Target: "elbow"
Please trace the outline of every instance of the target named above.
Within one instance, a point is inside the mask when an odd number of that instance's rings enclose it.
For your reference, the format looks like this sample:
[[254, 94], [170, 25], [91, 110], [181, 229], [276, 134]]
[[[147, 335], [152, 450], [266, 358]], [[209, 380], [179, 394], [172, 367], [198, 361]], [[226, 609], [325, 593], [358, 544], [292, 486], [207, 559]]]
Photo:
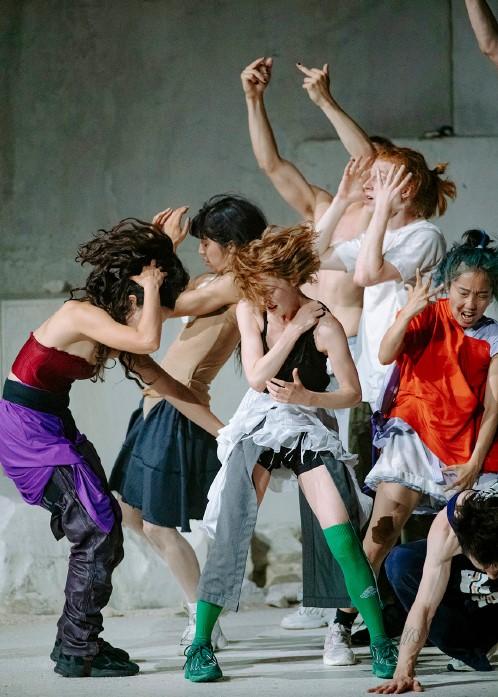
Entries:
[[136, 348], [134, 352], [138, 354], [148, 354], [156, 352], [160, 347], [160, 339], [150, 339], [148, 340], [142, 340], [139, 347]]
[[352, 390], [350, 407], [352, 407], [356, 406], [361, 403], [362, 399], [362, 392], [360, 387], [356, 388], [356, 389]]
[[267, 383], [259, 381], [255, 379], [249, 379], [248, 377], [248, 382], [250, 387], [254, 390], [258, 392], [264, 392]]
[[479, 43], [479, 47], [482, 54], [495, 62], [498, 60], [498, 39], [494, 40], [487, 40], [489, 41]]
[[258, 167], [267, 177], [271, 178], [277, 170], [279, 162], [277, 158], [257, 158]]
[[369, 275], [362, 271], [355, 271], [353, 276], [353, 280], [356, 285], [360, 287], [367, 287], [373, 284]]
[[394, 359], [386, 353], [385, 353], [381, 350], [380, 349], [378, 356], [379, 363], [384, 366], [390, 365], [393, 361]]

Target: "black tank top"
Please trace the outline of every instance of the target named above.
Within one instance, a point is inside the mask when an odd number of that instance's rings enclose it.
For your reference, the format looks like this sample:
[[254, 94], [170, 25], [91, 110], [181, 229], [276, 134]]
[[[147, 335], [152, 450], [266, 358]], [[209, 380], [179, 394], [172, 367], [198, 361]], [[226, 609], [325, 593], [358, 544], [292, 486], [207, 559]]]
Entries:
[[[329, 382], [329, 376], [327, 372], [327, 356], [316, 348], [314, 337], [314, 331], [316, 327], [312, 327], [298, 338], [292, 349], [275, 377], [288, 382], [293, 382], [292, 370], [298, 367], [300, 380], [307, 389], [316, 392], [325, 392]], [[261, 335], [265, 355], [269, 350], [266, 339], [268, 325], [267, 312], [263, 312], [264, 326]]]

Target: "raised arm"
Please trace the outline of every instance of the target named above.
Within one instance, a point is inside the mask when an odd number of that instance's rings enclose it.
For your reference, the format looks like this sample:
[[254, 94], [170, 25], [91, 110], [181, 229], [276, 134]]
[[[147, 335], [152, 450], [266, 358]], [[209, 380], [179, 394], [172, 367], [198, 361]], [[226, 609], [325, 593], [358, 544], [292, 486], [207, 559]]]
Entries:
[[241, 73], [241, 79], [246, 101], [250, 137], [253, 151], [259, 166], [268, 177], [283, 199], [305, 219], [311, 219], [315, 220], [318, 216], [317, 209], [329, 204], [332, 199], [331, 195], [324, 190], [309, 183], [298, 169], [290, 162], [280, 156], [275, 138], [269, 121], [264, 102], [264, 92], [271, 79], [272, 59], [261, 57], [249, 64]]
[[138, 355], [134, 357], [133, 369], [145, 383], [169, 402], [186, 417], [216, 437], [219, 430], [224, 424], [211, 412], [207, 406], [201, 405], [190, 389], [175, 379], [165, 371], [150, 356]]
[[427, 541], [427, 553], [422, 578], [417, 595], [407, 617], [400, 641], [399, 654], [396, 670], [392, 679], [382, 685], [367, 691], [371, 693], [394, 693], [398, 694], [411, 691], [422, 692], [420, 684], [415, 678], [415, 668], [417, 659], [427, 639], [432, 621], [446, 590], [450, 574], [452, 557], [460, 551], [458, 541], [448, 522], [446, 509], [443, 509], [436, 517], [430, 529]]
[[335, 234], [338, 223], [350, 205], [362, 201], [364, 197], [364, 186], [370, 175], [370, 169], [373, 162], [372, 158], [361, 157], [357, 159], [351, 159], [346, 166], [336, 195], [328, 208], [323, 214], [315, 226], [318, 235], [317, 244], [317, 251], [320, 256], [324, 255], [330, 246], [339, 241]]
[[91, 339], [112, 349], [139, 354], [145, 354], [155, 351], [159, 348], [162, 328], [162, 312], [160, 303], [159, 290], [165, 277], [165, 273], [158, 269], [154, 262], [149, 266], [144, 267], [142, 273], [131, 278], [138, 284], [143, 287], [144, 293], [143, 305], [140, 317], [135, 325], [128, 325], [115, 321], [105, 310], [85, 302], [72, 301], [70, 318], [73, 332], [77, 332], [80, 336]]
[[448, 466], [442, 471], [447, 472], [454, 471], [458, 476], [455, 482], [451, 484], [451, 489], [464, 490], [472, 487], [480, 473], [486, 456], [494, 440], [498, 425], [498, 354], [492, 358], [489, 366], [484, 401], [484, 409], [476, 442], [471, 456], [468, 462], [458, 465]]
[[300, 308], [293, 319], [286, 327], [271, 349], [265, 355], [261, 335], [261, 330], [256, 317], [254, 307], [244, 299], [237, 305], [237, 317], [241, 338], [241, 355], [244, 371], [249, 384], [254, 389], [261, 392], [266, 388], [266, 382], [276, 375], [295, 344], [300, 335], [315, 325], [320, 317], [324, 314], [323, 306], [319, 303], [314, 301], [307, 303]]
[[298, 368], [293, 371], [293, 383], [274, 378], [267, 382], [267, 388], [272, 398], [281, 403], [289, 403], [328, 409], [350, 408], [361, 401], [361, 389], [357, 372], [349, 348], [343, 327], [335, 317], [328, 313], [320, 319], [315, 334], [315, 343], [318, 350], [327, 354], [339, 386], [332, 392], [317, 392], [307, 389], [300, 381]]
[[361, 127], [348, 115], [331, 95], [328, 63], [324, 65], [322, 69], [314, 68], [309, 69], [297, 62], [297, 67], [304, 76], [303, 88], [307, 91], [310, 98], [323, 112], [331, 123], [345, 148], [352, 157], [372, 157], [375, 153], [372, 143]]
[[415, 286], [408, 285], [408, 300], [405, 306], [399, 312], [392, 326], [388, 329], [381, 342], [379, 350], [379, 362], [383, 365], [389, 365], [396, 360], [403, 350], [406, 332], [412, 319], [418, 315], [428, 306], [431, 301], [443, 288], [443, 284], [431, 290], [431, 276], [424, 284], [419, 269], [417, 269]]
[[363, 238], [354, 273], [354, 280], [357, 285], [365, 287], [391, 280], [400, 280], [401, 276], [397, 268], [384, 259], [383, 244], [388, 223], [397, 201], [411, 178], [411, 173], [406, 174], [404, 164], [397, 168], [393, 165], [383, 179], [378, 169], [375, 174], [375, 206], [373, 214], [365, 234]]
[[498, 23], [489, 6], [485, 0], [466, 0], [466, 5], [470, 21], [481, 52], [485, 55], [498, 67]]

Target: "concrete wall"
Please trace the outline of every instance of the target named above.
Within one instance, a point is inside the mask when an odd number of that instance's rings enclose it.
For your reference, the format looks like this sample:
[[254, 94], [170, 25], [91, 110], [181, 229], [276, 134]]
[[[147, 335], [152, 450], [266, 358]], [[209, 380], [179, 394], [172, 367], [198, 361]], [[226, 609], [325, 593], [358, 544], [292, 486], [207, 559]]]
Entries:
[[[497, 81], [491, 65], [480, 55], [460, 0], [338, 0], [327, 2], [316, 0], [240, 0], [236, 3], [226, 0], [109, 0], [103, 3], [98, 0], [5, 0], [1, 5], [3, 31], [0, 52], [3, 75], [0, 97], [1, 200], [0, 208], [2, 296], [39, 296], [46, 281], [61, 279], [77, 282], [83, 275], [73, 261], [77, 245], [95, 230], [128, 215], [148, 216], [163, 206], [189, 203], [194, 209], [213, 193], [235, 189], [256, 199], [274, 222], [289, 222], [294, 218], [257, 172], [248, 143], [239, 71], [250, 59], [266, 53], [275, 56], [274, 82], [268, 94], [268, 105], [283, 153], [292, 156], [304, 140], [334, 138], [326, 119], [307, 99], [294, 63], [298, 60], [315, 66], [329, 60], [336, 95], [369, 131], [395, 137], [414, 137], [445, 124], [453, 125], [458, 135], [496, 135], [498, 118]], [[183, 255], [191, 270], [199, 270], [193, 242], [187, 244]]]

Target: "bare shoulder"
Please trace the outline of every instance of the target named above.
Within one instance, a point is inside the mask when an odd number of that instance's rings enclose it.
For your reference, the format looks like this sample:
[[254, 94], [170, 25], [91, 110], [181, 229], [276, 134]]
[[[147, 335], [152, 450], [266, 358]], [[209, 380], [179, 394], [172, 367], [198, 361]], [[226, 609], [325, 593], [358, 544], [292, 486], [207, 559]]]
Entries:
[[315, 342], [317, 349], [325, 353], [329, 351], [331, 343], [335, 344], [336, 349], [342, 346], [347, 346], [347, 339], [342, 325], [336, 317], [329, 311], [318, 321], [314, 334]]
[[245, 299], [242, 299], [238, 301], [236, 308], [236, 313], [239, 324], [242, 323], [248, 326], [252, 325], [258, 327], [261, 331], [263, 328], [263, 316], [261, 310], [249, 301]]
[[436, 516], [431, 526], [427, 540], [427, 554], [434, 558], [436, 557], [442, 561], [446, 561], [450, 559], [461, 552], [461, 548], [459, 542], [453, 529], [449, 522], [446, 507], [436, 515]]

